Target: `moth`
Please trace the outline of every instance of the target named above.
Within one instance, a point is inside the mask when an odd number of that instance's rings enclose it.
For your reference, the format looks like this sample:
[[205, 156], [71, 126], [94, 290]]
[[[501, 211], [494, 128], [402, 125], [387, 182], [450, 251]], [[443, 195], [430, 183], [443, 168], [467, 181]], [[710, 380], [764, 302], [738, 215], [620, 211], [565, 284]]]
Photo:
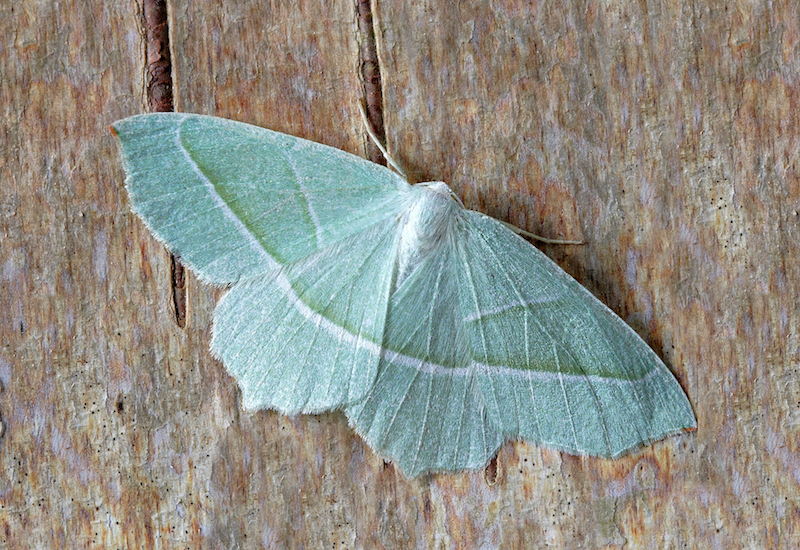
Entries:
[[429, 471], [456, 471], [483, 467], [506, 440], [520, 439], [573, 454], [612, 457], [697, 425], [686, 395], [664, 363], [630, 327], [540, 251], [500, 221], [465, 208], [444, 182], [409, 183], [394, 171], [334, 148], [239, 122], [194, 114], [161, 113], [129, 117], [112, 125], [119, 140], [131, 206], [154, 235], [207, 283], [230, 288], [215, 309], [211, 349], [240, 384], [244, 408], [309, 414], [338, 409], [376, 452], [393, 461], [410, 477]]

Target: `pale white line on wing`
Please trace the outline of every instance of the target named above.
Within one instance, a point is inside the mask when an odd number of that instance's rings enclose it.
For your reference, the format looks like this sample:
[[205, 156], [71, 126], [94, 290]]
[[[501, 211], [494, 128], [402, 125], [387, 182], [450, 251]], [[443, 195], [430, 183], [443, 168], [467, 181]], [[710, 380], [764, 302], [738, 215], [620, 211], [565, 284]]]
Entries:
[[[288, 163], [295, 174], [295, 178], [298, 187], [304, 198], [307, 210], [310, 218], [315, 228], [315, 234], [317, 242], [317, 249], [323, 248], [319, 241], [321, 236], [320, 223], [318, 217], [310, 200], [308, 190], [303, 185], [295, 164], [291, 155], [285, 155], [284, 158]], [[294, 147], [298, 148], [301, 142], [296, 142], [299, 144]]]
[[267, 259], [269, 266], [274, 268], [279, 266], [278, 262], [267, 252], [255, 236], [233, 212], [230, 207], [219, 195], [214, 186], [191, 157], [183, 146], [181, 138], [181, 131], [183, 124], [187, 117], [182, 117], [177, 127], [175, 136], [176, 142], [186, 161], [206, 188], [214, 203], [236, 227], [251, 247], [255, 249], [260, 255]]
[[659, 369], [655, 368], [642, 378], [634, 381], [590, 375], [576, 374], [562, 374], [557, 372], [537, 371], [526, 369], [520, 369], [502, 366], [494, 366], [472, 361], [468, 367], [447, 367], [389, 350], [376, 345], [374, 346], [384, 352], [386, 360], [399, 365], [416, 369], [431, 374], [445, 376], [466, 376], [474, 374], [495, 375], [545, 381], [552, 381], [560, 378], [568, 382], [587, 382], [618, 385], [641, 384], [646, 382], [659, 373]]
[[495, 315], [514, 308], [521, 307], [527, 307], [532, 305], [550, 302], [556, 299], [551, 297], [544, 297], [540, 299], [534, 300], [517, 301], [502, 305], [486, 310], [477, 312], [467, 316], [463, 320], [468, 323], [478, 320], [487, 316]]
[[581, 382], [589, 381], [593, 383], [621, 385], [646, 383], [652, 378], [661, 374], [658, 368], [655, 368], [641, 379], [634, 381], [610, 378], [593, 375], [571, 374], [527, 370], [501, 366], [493, 366], [473, 361], [468, 367], [447, 367], [387, 349], [359, 335], [355, 335], [343, 327], [336, 324], [306, 305], [295, 292], [285, 274], [279, 274], [277, 281], [279, 287], [302, 315], [310, 322], [318, 325], [334, 337], [363, 349], [374, 355], [382, 355], [389, 362], [430, 374], [444, 376], [467, 376], [477, 374], [505, 376], [535, 380], [550, 381], [561, 379], [568, 382], [576, 381]]

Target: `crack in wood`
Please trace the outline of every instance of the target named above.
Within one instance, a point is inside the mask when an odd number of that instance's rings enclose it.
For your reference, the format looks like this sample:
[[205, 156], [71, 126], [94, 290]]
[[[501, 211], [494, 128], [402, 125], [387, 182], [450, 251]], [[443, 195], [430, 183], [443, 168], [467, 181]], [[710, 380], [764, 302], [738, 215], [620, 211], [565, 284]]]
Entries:
[[[373, 130], [382, 143], [386, 143], [386, 137], [383, 117], [382, 92], [382, 85], [379, 59], [378, 55], [371, 0], [357, 0], [357, 11], [360, 40], [360, 71], [368, 121], [371, 125]], [[386, 166], [386, 160], [376, 145], [368, 140], [367, 147], [367, 155], [369, 160]]]
[[[168, 14], [167, 4], [166, 0], [144, 0], [142, 7], [146, 38], [147, 94], [151, 112], [172, 112], [174, 108]], [[171, 272], [172, 304], [176, 322], [181, 329], [186, 326], [186, 302], [185, 269], [178, 256], [170, 253]]]
[[147, 93], [151, 112], [170, 112], [174, 111], [173, 100], [171, 66], [171, 60], [167, 6], [165, 0], [144, 0], [143, 5], [143, 11], [146, 36], [146, 59], [148, 80], [147, 85]]

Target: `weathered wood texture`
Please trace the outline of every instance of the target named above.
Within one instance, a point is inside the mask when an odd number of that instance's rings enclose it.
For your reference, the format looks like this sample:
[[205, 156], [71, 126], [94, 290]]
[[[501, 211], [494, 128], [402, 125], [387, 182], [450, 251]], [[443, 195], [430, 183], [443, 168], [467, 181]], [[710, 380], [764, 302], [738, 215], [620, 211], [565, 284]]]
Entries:
[[[169, 256], [129, 211], [117, 149], [107, 125], [117, 118], [147, 111], [144, 30], [137, 3], [28, 0], [0, 6], [0, 329], [0, 418], [0, 544], [10, 547], [530, 548], [539, 547], [800, 547], [800, 339], [798, 335], [800, 272], [800, 20], [795, 2], [664, 2], [376, 0], [372, 4], [389, 147], [418, 180], [443, 179], [472, 207], [546, 236], [584, 239], [582, 247], [547, 246], [544, 250], [640, 332], [675, 372], [696, 408], [698, 432], [671, 438], [616, 461], [578, 458], [516, 442], [502, 447], [495, 471], [407, 479], [369, 450], [338, 413], [288, 418], [272, 412], [242, 413], [236, 384], [207, 352], [212, 308], [220, 293], [187, 276], [187, 326], [178, 328], [173, 310]], [[170, 6], [175, 108], [251, 122], [364, 154], [367, 142], [359, 119], [361, 39], [355, 1], [237, 2], [175, 0]]]

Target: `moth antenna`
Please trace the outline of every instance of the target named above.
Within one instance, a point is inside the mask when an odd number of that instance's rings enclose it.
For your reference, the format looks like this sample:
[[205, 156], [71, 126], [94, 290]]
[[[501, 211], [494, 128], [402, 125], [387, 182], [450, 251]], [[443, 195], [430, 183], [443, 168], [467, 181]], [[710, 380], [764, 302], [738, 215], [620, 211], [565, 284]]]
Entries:
[[361, 114], [363, 123], [369, 136], [381, 152], [393, 169], [405, 179], [408, 180], [407, 174], [405, 172], [387, 151], [375, 133], [373, 128], [368, 118], [363, 100], [359, 102], [359, 110]]
[[560, 240], [554, 239], [550, 239], [539, 236], [521, 229], [507, 222], [499, 220], [498, 221], [515, 233], [549, 244], [572, 245], [581, 245], [586, 244], [582, 241]]

